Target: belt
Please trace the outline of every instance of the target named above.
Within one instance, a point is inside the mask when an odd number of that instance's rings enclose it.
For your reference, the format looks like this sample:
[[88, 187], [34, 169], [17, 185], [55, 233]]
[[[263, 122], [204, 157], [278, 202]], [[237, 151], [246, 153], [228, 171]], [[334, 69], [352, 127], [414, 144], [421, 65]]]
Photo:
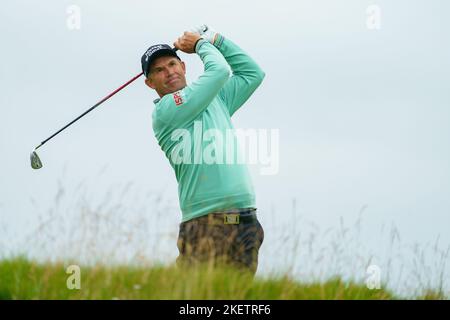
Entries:
[[206, 216], [208, 220], [208, 223], [217, 224], [234, 225], [242, 223], [251, 223], [257, 221], [256, 210], [255, 208], [251, 208], [247, 209], [243, 209], [229, 210], [222, 212], [214, 212], [210, 213]]

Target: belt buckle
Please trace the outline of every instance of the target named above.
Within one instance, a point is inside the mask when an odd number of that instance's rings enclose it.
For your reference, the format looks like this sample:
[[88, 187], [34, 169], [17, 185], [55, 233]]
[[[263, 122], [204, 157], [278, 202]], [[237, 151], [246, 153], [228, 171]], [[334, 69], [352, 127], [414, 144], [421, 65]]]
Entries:
[[239, 224], [239, 214], [224, 214], [224, 224]]

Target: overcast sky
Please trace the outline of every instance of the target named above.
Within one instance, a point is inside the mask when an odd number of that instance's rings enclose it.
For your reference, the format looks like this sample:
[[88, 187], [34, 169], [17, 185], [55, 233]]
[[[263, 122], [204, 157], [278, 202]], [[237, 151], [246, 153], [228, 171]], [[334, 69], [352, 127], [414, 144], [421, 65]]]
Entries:
[[[177, 190], [175, 176], [154, 138], [151, 125], [152, 100], [157, 97], [140, 79], [38, 150], [45, 167], [37, 171], [30, 168], [29, 153], [42, 141], [119, 86], [140, 72], [140, 56], [152, 43], [172, 43], [181, 33], [193, 26], [206, 23], [239, 45], [254, 58], [266, 73], [265, 81], [252, 97], [232, 119], [236, 128], [278, 129], [280, 138], [279, 173], [271, 176], [261, 175], [259, 166], [251, 166], [261, 220], [268, 231], [274, 219], [289, 221], [291, 217], [292, 199], [296, 199], [296, 209], [302, 217], [324, 227], [337, 225], [340, 217], [353, 222], [364, 205], [364, 222], [370, 226], [395, 223], [404, 241], [424, 243], [440, 237], [442, 244], [449, 246], [450, 204], [450, 87], [449, 3], [445, 1], [318, 0], [314, 1], [168, 1], [11, 1], [3, 3], [0, 13], [1, 44], [0, 75], [0, 171], [0, 222], [10, 235], [20, 238], [36, 223], [36, 206], [42, 210], [51, 207], [59, 182], [74, 192], [68, 198], [79, 196], [70, 187], [84, 180], [92, 199], [103, 198], [108, 187], [129, 181], [142, 190], [162, 194], [177, 207]], [[201, 73], [203, 67], [197, 55], [180, 54], [187, 65], [187, 79], [193, 82]], [[380, 10], [379, 30], [368, 27], [368, 8], [371, 4]], [[80, 10], [80, 29], [71, 29], [73, 16], [72, 5]], [[177, 223], [182, 217], [175, 209], [170, 218]], [[9, 241], [0, 235], [4, 248]]]

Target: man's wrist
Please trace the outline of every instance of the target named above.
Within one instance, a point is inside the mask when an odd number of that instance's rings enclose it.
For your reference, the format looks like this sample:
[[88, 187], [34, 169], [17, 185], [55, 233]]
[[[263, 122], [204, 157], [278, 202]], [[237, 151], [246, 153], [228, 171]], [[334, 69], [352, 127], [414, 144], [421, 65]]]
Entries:
[[209, 42], [203, 38], [199, 38], [196, 42], [194, 46], [194, 50], [197, 54], [200, 48], [204, 43]]

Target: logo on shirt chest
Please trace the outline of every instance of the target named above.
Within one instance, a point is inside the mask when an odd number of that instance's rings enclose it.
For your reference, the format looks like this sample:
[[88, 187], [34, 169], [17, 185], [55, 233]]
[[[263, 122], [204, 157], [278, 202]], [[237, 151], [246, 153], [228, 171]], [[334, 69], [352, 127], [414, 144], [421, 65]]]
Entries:
[[174, 101], [177, 107], [178, 106], [179, 106], [183, 104], [184, 102], [181, 92], [182, 91], [178, 91], [174, 93], [173, 94]]

